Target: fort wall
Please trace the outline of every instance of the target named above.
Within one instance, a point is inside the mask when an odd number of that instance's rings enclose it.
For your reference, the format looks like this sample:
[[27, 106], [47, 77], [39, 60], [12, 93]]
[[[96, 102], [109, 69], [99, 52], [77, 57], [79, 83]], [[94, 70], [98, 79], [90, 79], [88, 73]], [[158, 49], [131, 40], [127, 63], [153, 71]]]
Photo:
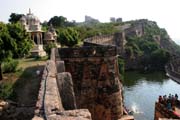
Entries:
[[[51, 56], [51, 58], [47, 63], [44, 69], [42, 78], [41, 82], [41, 86], [39, 92], [38, 100], [36, 106], [35, 115], [33, 119], [34, 120], [44, 120], [42, 119], [49, 120], [69, 120], [67, 119], [76, 120], [91, 120], [91, 115], [88, 109], [76, 109], [76, 105], [74, 100], [74, 92], [72, 88], [73, 85], [72, 80], [70, 73], [66, 73], [64, 67], [63, 61], [59, 61], [55, 62], [55, 49], [52, 49]], [[55, 69], [57, 64], [59, 69]], [[71, 88], [69, 89], [67, 91], [67, 88]], [[64, 101], [67, 100], [68, 98], [68, 101]]]
[[[39, 94], [39, 98], [37, 104], [37, 108], [35, 114], [34, 120], [41, 118], [45, 118], [51, 120], [60, 119], [64, 120], [66, 119], [70, 119], [74, 120], [78, 118], [78, 120], [117, 120], [122, 118], [123, 114], [123, 103], [122, 82], [120, 79], [119, 69], [118, 62], [118, 54], [122, 53], [122, 48], [124, 40], [124, 33], [118, 33], [111, 36], [102, 36], [96, 37], [86, 40], [83, 47], [75, 48], [66, 48], [52, 49], [51, 54], [51, 59], [47, 63], [44, 70], [43, 77]], [[95, 42], [99, 41], [100, 38], [102, 42]]]
[[88, 38], [84, 40], [84, 45], [87, 46], [116, 46], [118, 51], [118, 54], [121, 55], [124, 53], [124, 45], [126, 44], [125, 33], [123, 32], [118, 32], [120, 33], [117, 33], [110, 35], [94, 36], [95, 37]]
[[65, 48], [59, 49], [59, 51], [60, 59], [64, 61], [65, 65], [65, 71], [71, 73], [74, 86], [75, 97], [76, 99], [76, 104], [78, 109], [82, 108], [86, 108], [90, 111], [93, 120], [116, 120], [122, 117], [123, 113], [123, 109], [122, 88], [122, 84], [120, 79], [119, 76], [117, 57], [117, 48], [113, 46], [104, 46], [98, 47], [99, 46], [89, 47], [85, 46], [87, 47], [77, 48]]

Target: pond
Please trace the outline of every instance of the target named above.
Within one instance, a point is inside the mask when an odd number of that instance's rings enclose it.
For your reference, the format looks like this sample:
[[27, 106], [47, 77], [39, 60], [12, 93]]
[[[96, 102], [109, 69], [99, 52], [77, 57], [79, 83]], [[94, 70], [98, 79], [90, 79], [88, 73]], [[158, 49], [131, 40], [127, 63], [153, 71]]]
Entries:
[[154, 120], [154, 113], [155, 101], [157, 101], [159, 95], [169, 95], [170, 93], [173, 94], [177, 93], [180, 98], [180, 84], [179, 84], [175, 82], [171, 79], [166, 76], [164, 72], [157, 72], [145, 74], [141, 74], [137, 72], [133, 71], [130, 72], [126, 72], [125, 74], [123, 83], [124, 87], [124, 102], [126, 107], [131, 110], [135, 112], [134, 113], [135, 120]]

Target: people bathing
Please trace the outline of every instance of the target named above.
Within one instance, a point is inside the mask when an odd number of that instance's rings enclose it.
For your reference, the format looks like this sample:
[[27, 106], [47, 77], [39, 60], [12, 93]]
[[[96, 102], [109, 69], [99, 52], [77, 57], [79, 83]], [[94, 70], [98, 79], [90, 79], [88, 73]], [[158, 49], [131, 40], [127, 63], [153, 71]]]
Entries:
[[165, 105], [165, 107], [169, 110], [174, 110], [175, 106], [178, 106], [180, 102], [178, 100], [178, 95], [177, 94], [173, 95], [169, 94], [168, 98], [166, 95], [162, 96], [160, 94], [158, 101], [160, 103], [164, 105]]

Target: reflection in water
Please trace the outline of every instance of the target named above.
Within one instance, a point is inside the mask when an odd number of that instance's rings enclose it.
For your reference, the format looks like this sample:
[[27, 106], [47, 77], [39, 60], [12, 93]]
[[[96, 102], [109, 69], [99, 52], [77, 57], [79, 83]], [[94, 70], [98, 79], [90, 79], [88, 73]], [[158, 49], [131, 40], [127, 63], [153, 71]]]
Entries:
[[126, 72], [125, 77], [124, 75], [125, 79], [123, 82], [124, 85], [128, 87], [128, 86], [132, 87], [133, 85], [137, 85], [138, 82], [143, 82], [145, 79], [148, 83], [148, 81], [151, 82], [156, 82], [160, 84], [164, 84], [162, 83], [164, 82], [169, 79], [167, 78], [169, 77], [165, 76], [165, 73], [163, 72], [156, 72], [149, 74], [144, 74], [133, 71], [129, 72]]
[[125, 76], [125, 80], [123, 81], [124, 87], [124, 100], [125, 104], [128, 108], [134, 112], [135, 119], [138, 120], [153, 120], [154, 118], [154, 107], [155, 101], [157, 101], [159, 95], [168, 95], [169, 93], [173, 94], [177, 93], [180, 97], [180, 85], [165, 76], [165, 73], [159, 72], [148, 74], [140, 74], [137, 72], [126, 72]]

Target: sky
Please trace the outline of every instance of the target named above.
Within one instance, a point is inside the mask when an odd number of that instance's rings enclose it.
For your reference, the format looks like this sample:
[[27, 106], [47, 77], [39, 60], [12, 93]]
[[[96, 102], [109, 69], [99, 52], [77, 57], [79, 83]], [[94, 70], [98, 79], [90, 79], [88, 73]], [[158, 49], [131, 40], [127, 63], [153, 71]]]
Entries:
[[111, 16], [112, 17], [116, 17], [116, 18], [120, 17], [124, 20], [123, 21], [139, 19], [147, 19], [151, 20], [156, 21], [158, 25], [162, 28], [165, 28], [170, 36], [174, 41], [180, 45], [180, 33], [179, 29], [180, 25], [180, 9], [179, 4], [180, 6], [180, 0], [0, 0], [0, 21], [7, 22], [11, 13], [15, 13], [24, 14], [28, 13], [29, 7], [31, 10], [31, 12], [39, 18], [41, 22], [46, 21], [44, 20], [48, 21], [51, 17], [56, 16], [62, 16], [66, 17], [69, 21], [74, 20], [78, 22], [80, 22], [84, 21], [84, 16], [87, 15], [99, 20], [102, 22], [108, 22]]

